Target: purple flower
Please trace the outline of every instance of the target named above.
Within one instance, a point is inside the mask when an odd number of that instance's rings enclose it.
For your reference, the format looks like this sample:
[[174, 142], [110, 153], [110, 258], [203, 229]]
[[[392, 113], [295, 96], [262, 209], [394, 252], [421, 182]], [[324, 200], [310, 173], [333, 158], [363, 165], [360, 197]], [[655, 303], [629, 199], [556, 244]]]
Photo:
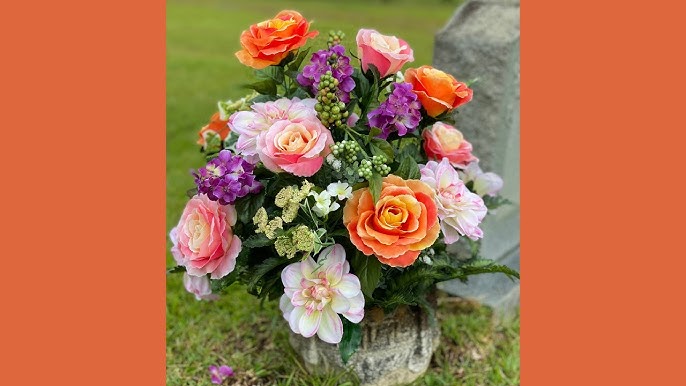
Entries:
[[213, 365], [209, 367], [209, 371], [211, 375], [211, 382], [214, 384], [221, 384], [225, 379], [229, 377], [234, 376], [234, 372], [232, 368], [228, 366], [224, 365], [218, 367]]
[[377, 136], [385, 140], [393, 132], [397, 131], [399, 136], [403, 136], [410, 132], [415, 130], [418, 125], [421, 118], [420, 109], [421, 105], [412, 89], [412, 85], [408, 83], [394, 83], [392, 92], [384, 102], [376, 109], [370, 112], [367, 116], [370, 127], [375, 127], [380, 128], [383, 132]]
[[228, 150], [222, 150], [217, 157], [208, 162], [206, 166], [197, 170], [194, 175], [199, 194], [206, 194], [211, 201], [218, 201], [221, 205], [233, 204], [235, 200], [250, 194], [259, 192], [263, 187], [261, 183], [255, 179], [253, 172], [255, 166], [239, 156], [235, 156]]
[[345, 48], [341, 45], [336, 45], [328, 49], [326, 49], [315, 52], [312, 56], [310, 64], [304, 67], [302, 72], [297, 77], [298, 82], [304, 87], [308, 87], [313, 94], [317, 93], [321, 76], [328, 71], [332, 72], [333, 77], [339, 81], [339, 83], [336, 94], [339, 100], [345, 103], [350, 101], [349, 93], [355, 88], [355, 83], [351, 76], [354, 70], [350, 63], [350, 58], [345, 55]]

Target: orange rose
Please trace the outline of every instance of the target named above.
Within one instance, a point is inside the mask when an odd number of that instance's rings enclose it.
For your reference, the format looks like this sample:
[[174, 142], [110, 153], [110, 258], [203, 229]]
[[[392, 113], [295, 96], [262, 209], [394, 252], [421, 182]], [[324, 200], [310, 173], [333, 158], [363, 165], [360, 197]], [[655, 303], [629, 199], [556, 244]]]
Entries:
[[366, 255], [375, 254], [381, 263], [396, 267], [407, 267], [415, 261], [422, 250], [432, 245], [438, 237], [440, 229], [434, 197], [434, 191], [425, 183], [418, 180], [406, 180], [394, 175], [389, 175], [383, 179], [382, 191], [378, 202], [374, 203], [369, 188], [357, 189], [347, 202], [344, 210], [343, 221], [349, 232], [352, 243]]
[[199, 138], [197, 142], [200, 145], [205, 146], [206, 142], [206, 136], [210, 133], [215, 133], [219, 135], [222, 141], [226, 139], [230, 133], [230, 129], [228, 126], [228, 120], [221, 120], [219, 111], [212, 115], [209, 124], [201, 128], [199, 132]]
[[318, 35], [318, 31], [309, 32], [309, 23], [297, 11], [286, 10], [279, 13], [273, 19], [264, 21], [251, 26], [249, 30], [243, 31], [240, 38], [243, 49], [235, 54], [241, 63], [256, 69], [261, 69], [273, 65], [279, 64], [290, 52], [303, 46], [308, 38], [312, 38]]
[[429, 116], [434, 117], [458, 107], [472, 100], [473, 93], [472, 89], [468, 88], [466, 84], [458, 81], [451, 75], [427, 65], [415, 69], [410, 67], [405, 73], [405, 82], [410, 83]]

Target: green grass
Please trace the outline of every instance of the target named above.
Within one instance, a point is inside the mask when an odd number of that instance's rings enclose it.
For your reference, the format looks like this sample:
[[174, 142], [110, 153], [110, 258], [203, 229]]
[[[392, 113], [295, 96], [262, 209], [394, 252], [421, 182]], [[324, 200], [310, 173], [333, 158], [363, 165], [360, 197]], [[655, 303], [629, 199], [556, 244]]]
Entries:
[[[282, 9], [291, 8], [302, 12], [324, 36], [315, 48], [322, 47], [327, 31], [340, 28], [348, 35], [344, 43], [348, 49], [354, 48], [354, 36], [360, 27], [374, 28], [383, 33], [399, 36], [408, 41], [415, 51], [415, 66], [431, 63], [434, 35], [454, 13], [456, 3], [436, 0], [410, 1], [349, 0], [345, 2], [323, 1], [205, 1], [176, 0], [167, 2], [167, 231], [176, 224], [186, 201], [185, 191], [194, 186], [188, 170], [202, 166], [204, 160], [195, 144], [198, 130], [215, 110], [217, 100], [239, 98], [246, 92], [237, 86], [250, 81], [252, 71], [239, 63], [232, 54], [239, 50], [238, 36], [249, 24], [269, 18]], [[167, 282], [167, 385], [211, 385], [206, 368], [212, 364], [229, 364], [237, 372], [231, 384], [254, 385], [336, 385], [345, 381], [336, 377], [312, 377], [305, 372], [287, 342], [288, 328], [275, 303], [261, 303], [239, 286], [234, 286], [217, 302], [198, 302], [183, 289], [180, 275], [171, 275]], [[435, 355], [429, 372], [415, 385], [519, 385], [519, 319], [505, 326], [497, 323], [487, 308], [443, 297], [438, 312], [443, 334], [441, 347]], [[167, 265], [173, 265], [173, 259], [167, 253]]]

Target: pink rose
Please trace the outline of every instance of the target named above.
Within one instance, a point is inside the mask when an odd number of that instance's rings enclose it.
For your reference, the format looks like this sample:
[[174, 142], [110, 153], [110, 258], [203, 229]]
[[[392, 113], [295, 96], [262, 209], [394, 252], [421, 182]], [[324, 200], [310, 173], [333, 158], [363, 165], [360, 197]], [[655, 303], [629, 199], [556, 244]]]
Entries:
[[272, 124], [267, 131], [261, 132], [257, 138], [257, 145], [260, 159], [266, 168], [276, 173], [284, 171], [302, 177], [308, 177], [313, 175], [321, 168], [325, 156], [331, 152], [330, 147], [333, 143], [332, 134], [319, 120], [315, 119], [305, 119], [295, 122], [288, 120], [281, 120]]
[[307, 119], [317, 119], [317, 112], [313, 109], [316, 103], [316, 99], [310, 98], [301, 100], [297, 97], [292, 99], [282, 98], [273, 102], [255, 103], [251, 106], [252, 111], [239, 111], [231, 115], [228, 122], [229, 128], [239, 135], [236, 145], [236, 151], [253, 164], [259, 161], [257, 142], [257, 138], [259, 134], [269, 129], [272, 124], [280, 120], [288, 120], [292, 122], [297, 122]]
[[472, 145], [465, 140], [461, 132], [454, 127], [441, 122], [437, 122], [431, 127], [426, 129], [421, 133], [424, 140], [423, 147], [428, 158], [433, 159], [440, 160], [444, 158], [448, 158], [451, 164], [455, 167], [462, 169], [466, 168], [469, 163], [473, 161], [479, 161], [476, 157], [472, 155]]
[[456, 242], [460, 236], [466, 236], [473, 240], [476, 240], [483, 237], [483, 231], [478, 227], [487, 213], [487, 208], [480, 196], [470, 191], [459, 177], [458, 173], [451, 165], [447, 158], [443, 158], [441, 162], [430, 161], [425, 165], [420, 166], [421, 181], [427, 184], [435, 191], [435, 201], [441, 229], [444, 235], [444, 243], [449, 244]]
[[233, 234], [231, 227], [236, 224], [237, 216], [233, 205], [223, 205], [211, 200], [205, 195], [197, 195], [189, 200], [176, 227], [171, 230], [170, 237], [173, 244], [171, 251], [177, 263], [185, 267], [188, 274], [194, 276], [203, 276], [210, 273], [212, 279], [219, 279], [230, 273], [235, 267], [237, 257], [241, 249], [241, 240]]
[[361, 60], [363, 70], [367, 71], [370, 63], [372, 64], [379, 70], [381, 77], [396, 73], [402, 68], [405, 63], [414, 61], [413, 51], [405, 41], [392, 36], [385, 36], [374, 30], [368, 29], [360, 29], [357, 34], [356, 41], [358, 49], [358, 55]]
[[220, 297], [217, 295], [212, 293], [210, 282], [206, 275], [200, 276], [191, 276], [184, 272], [183, 279], [183, 283], [185, 288], [189, 293], [194, 294], [197, 300], [216, 300]]

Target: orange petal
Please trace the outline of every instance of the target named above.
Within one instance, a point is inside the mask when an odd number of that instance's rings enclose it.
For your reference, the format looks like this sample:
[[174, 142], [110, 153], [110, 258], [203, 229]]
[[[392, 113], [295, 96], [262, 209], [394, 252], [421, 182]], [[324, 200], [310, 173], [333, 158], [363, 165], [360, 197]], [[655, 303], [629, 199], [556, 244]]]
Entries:
[[394, 267], [406, 267], [412, 265], [416, 260], [419, 255], [420, 251], [409, 251], [395, 258], [385, 258], [377, 255], [377, 259], [382, 263]]
[[437, 221], [432, 227], [427, 230], [426, 235], [422, 240], [416, 243], [409, 246], [410, 250], [420, 251], [431, 246], [435, 242], [438, 237], [440, 230], [440, 226]]

